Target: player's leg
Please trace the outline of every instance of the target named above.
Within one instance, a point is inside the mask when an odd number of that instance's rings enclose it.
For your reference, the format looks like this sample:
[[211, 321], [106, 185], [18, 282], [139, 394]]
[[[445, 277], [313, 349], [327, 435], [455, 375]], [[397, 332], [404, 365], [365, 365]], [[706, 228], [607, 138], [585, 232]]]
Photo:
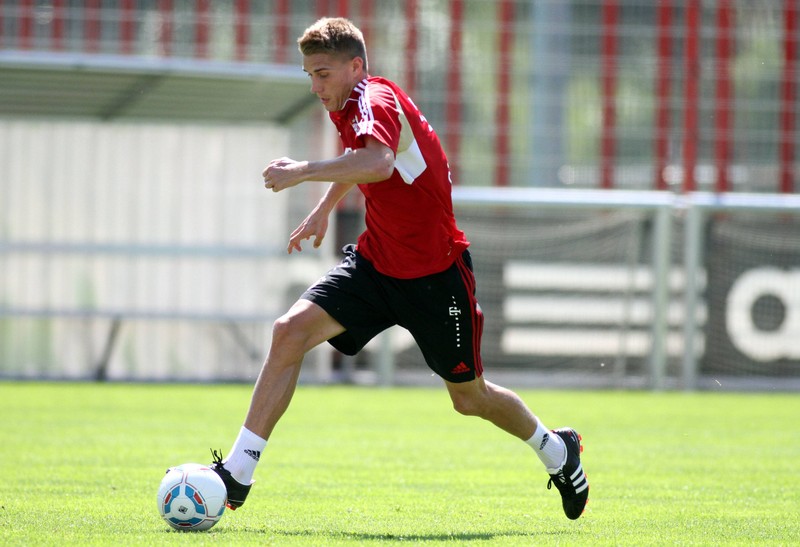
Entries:
[[582, 512], [588, 496], [588, 485], [580, 463], [580, 438], [571, 428], [551, 431], [532, 412], [516, 393], [484, 379], [480, 352], [483, 320], [483, 316], [475, 296], [475, 282], [469, 254], [465, 252], [448, 271], [422, 279], [425, 291], [416, 290], [424, 296], [414, 298], [413, 292], [406, 297], [413, 302], [414, 312], [404, 315], [403, 320], [409, 327], [429, 365], [445, 382], [455, 409], [462, 414], [481, 417], [529, 444], [544, 465], [552, 480], [561, 493], [564, 511], [570, 519], [578, 518]]
[[482, 375], [483, 368], [480, 351], [484, 317], [475, 295], [475, 281], [469, 253], [465, 251], [448, 270], [417, 280], [410, 280], [393, 285], [400, 294], [390, 297], [402, 323], [412, 333], [428, 364], [445, 382], [455, 409], [463, 414], [481, 417], [533, 446], [547, 468], [556, 470], [564, 463], [566, 449], [559, 439], [542, 442], [547, 432], [527, 406], [514, 392], [485, 380]]
[[348, 355], [356, 354], [371, 339], [394, 322], [385, 315], [382, 292], [374, 284], [375, 276], [368, 263], [359, 258], [353, 245], [344, 249], [345, 256], [342, 261], [306, 291], [287, 313], [275, 322], [271, 346], [254, 389], [249, 409], [243, 426], [226, 460], [216, 456], [212, 468], [216, 470], [228, 487], [229, 505], [234, 508], [242, 504], [249, 491], [254, 470], [272, 430], [287, 408], [294, 393], [304, 355], [323, 341], [327, 341], [337, 349]]
[[456, 410], [461, 414], [479, 417], [530, 444], [550, 474], [556, 472], [566, 461], [566, 447], [559, 437], [552, 436], [549, 431], [515, 392], [487, 381], [482, 376], [470, 381], [456, 383], [445, 380], [446, 387]]
[[212, 468], [220, 475], [228, 490], [228, 507], [235, 509], [244, 503], [252, 484], [252, 477], [268, 438], [276, 424], [288, 407], [295, 390], [303, 359], [306, 353], [319, 344], [343, 332], [345, 328], [319, 306], [307, 300], [300, 299], [288, 311], [274, 323], [272, 341], [268, 355], [263, 365], [254, 389], [245, 422], [226, 459], [215, 453]]
[[477, 416], [489, 421], [498, 427], [524, 441], [530, 438], [536, 429], [538, 422], [534, 415], [520, 398], [512, 391], [487, 381], [482, 376], [470, 381], [457, 383], [444, 380], [455, 410], [464, 415]]
[[248, 429], [264, 439], [268, 438], [277, 422], [288, 407], [295, 389], [304, 356], [309, 351], [323, 342], [343, 332], [345, 328], [319, 306], [305, 299], [300, 299], [291, 307], [289, 311], [274, 323], [270, 349], [255, 386], [244, 425]]
[[548, 430], [519, 397], [515, 392], [479, 378], [470, 381], [454, 383], [444, 380], [455, 409], [464, 415], [477, 416], [489, 421], [498, 427], [523, 440], [532, 447], [552, 479], [548, 483], [548, 490], [554, 483], [561, 494], [563, 511], [571, 519], [577, 519], [582, 514], [588, 498], [589, 485], [580, 460], [581, 447], [579, 435], [572, 428], [563, 428], [552, 431]]

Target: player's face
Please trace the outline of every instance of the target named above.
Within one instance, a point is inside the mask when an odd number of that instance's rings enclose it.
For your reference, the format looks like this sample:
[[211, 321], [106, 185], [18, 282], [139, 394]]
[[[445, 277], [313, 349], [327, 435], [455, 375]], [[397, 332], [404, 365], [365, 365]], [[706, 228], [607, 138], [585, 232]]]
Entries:
[[325, 53], [318, 53], [304, 56], [303, 69], [309, 75], [311, 82], [311, 92], [317, 95], [327, 111], [331, 112], [341, 110], [356, 85], [365, 75], [362, 69], [363, 63], [360, 58], [349, 59]]

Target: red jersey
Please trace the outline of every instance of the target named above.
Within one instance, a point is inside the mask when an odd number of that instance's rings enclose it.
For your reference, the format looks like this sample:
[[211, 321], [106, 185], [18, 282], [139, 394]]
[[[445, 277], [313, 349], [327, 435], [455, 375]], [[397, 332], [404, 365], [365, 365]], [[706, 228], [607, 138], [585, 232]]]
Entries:
[[358, 185], [366, 204], [366, 229], [358, 238], [357, 249], [379, 272], [392, 277], [405, 279], [416, 278], [440, 272], [448, 268], [469, 245], [463, 232], [457, 227], [452, 206], [450, 172], [448, 162], [437, 135], [419, 110], [403, 90], [389, 80], [378, 77], [368, 77], [358, 84], [341, 110], [330, 113], [346, 151], [365, 147], [364, 136], [372, 136], [395, 152], [395, 168], [391, 176], [384, 181]]

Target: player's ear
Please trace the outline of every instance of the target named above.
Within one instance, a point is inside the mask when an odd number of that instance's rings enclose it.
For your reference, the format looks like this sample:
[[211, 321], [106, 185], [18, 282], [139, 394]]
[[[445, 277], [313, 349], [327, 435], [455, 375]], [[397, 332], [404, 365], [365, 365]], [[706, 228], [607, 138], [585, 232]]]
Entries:
[[364, 69], [364, 61], [361, 57], [357, 56], [351, 60], [353, 71], [356, 72], [363, 71]]

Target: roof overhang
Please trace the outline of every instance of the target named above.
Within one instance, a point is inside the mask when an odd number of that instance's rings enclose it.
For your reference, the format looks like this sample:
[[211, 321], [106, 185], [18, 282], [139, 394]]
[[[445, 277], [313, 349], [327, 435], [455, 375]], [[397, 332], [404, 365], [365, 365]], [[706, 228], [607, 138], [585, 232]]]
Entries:
[[0, 51], [0, 117], [29, 117], [34, 116], [101, 119], [106, 120], [146, 120], [196, 122], [286, 123], [317, 99], [309, 92], [308, 79], [298, 66], [248, 63], [232, 63], [190, 59], [18, 51]]

